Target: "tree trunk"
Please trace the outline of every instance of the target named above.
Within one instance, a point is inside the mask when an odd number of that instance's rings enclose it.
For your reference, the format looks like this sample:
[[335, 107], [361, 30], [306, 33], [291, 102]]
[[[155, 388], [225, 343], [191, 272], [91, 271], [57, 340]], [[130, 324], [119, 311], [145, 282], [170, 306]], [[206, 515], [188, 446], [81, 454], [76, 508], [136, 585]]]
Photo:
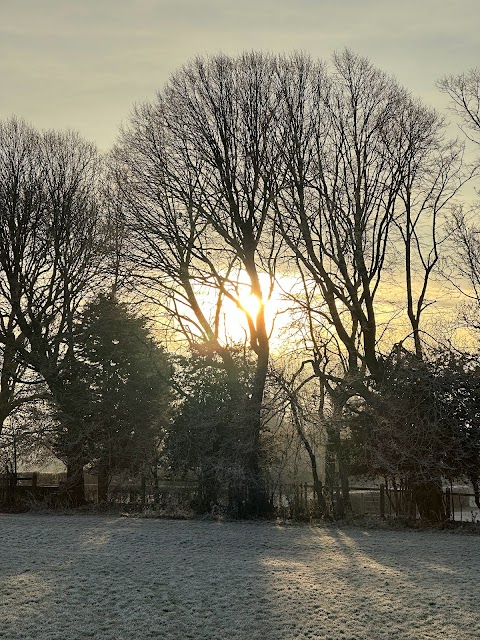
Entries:
[[473, 479], [472, 482], [474, 493], [474, 497], [476, 506], [480, 509], [480, 485], [478, 477], [477, 479]]
[[76, 507], [86, 504], [83, 466], [76, 456], [72, 456], [72, 458], [67, 461], [67, 478], [65, 487], [65, 491], [69, 506]]
[[268, 496], [265, 479], [262, 472], [261, 463], [261, 412], [268, 366], [269, 353], [268, 343], [259, 349], [257, 365], [251, 397], [247, 401], [247, 428], [248, 448], [246, 464], [247, 484], [247, 498], [244, 512], [246, 516], [269, 516], [272, 509]]
[[343, 517], [346, 513], [350, 513], [352, 512], [349, 490], [349, 473], [350, 471], [348, 463], [345, 459], [343, 448], [343, 444], [340, 438], [338, 440], [338, 455], [339, 473], [339, 477], [342, 495], [343, 511]]
[[7, 471], [5, 478], [5, 502], [7, 506], [12, 507], [16, 504], [16, 495], [17, 477], [16, 472], [11, 471]]
[[335, 516], [340, 517], [344, 517], [346, 512], [351, 511], [351, 506], [349, 492], [349, 467], [348, 462], [345, 457], [339, 428], [342, 423], [343, 397], [332, 396], [333, 406], [333, 414], [330, 425], [327, 428], [326, 476], [327, 491], [331, 497], [331, 505], [335, 503], [333, 497], [335, 489], [339, 487], [340, 491], [337, 490], [337, 495], [335, 512]]
[[413, 488], [414, 494], [414, 500], [421, 518], [429, 522], [442, 522], [446, 520], [446, 514], [441, 485], [441, 481], [436, 481], [432, 480], [428, 481], [415, 483]]
[[323, 488], [322, 483], [319, 478], [318, 472], [316, 455], [312, 446], [308, 439], [300, 421], [295, 401], [293, 397], [291, 400], [291, 406], [293, 418], [297, 433], [301, 440], [308, 454], [311, 467], [315, 493], [317, 497], [317, 507], [319, 515], [323, 516], [326, 515], [326, 502], [323, 493]]
[[98, 486], [98, 503], [106, 503], [108, 500], [108, 474], [106, 464], [100, 461], [98, 468], [98, 480], [97, 478]]
[[334, 497], [336, 474], [335, 465], [336, 467], [336, 452], [335, 445], [331, 436], [331, 428], [327, 428], [327, 435], [325, 467], [325, 491], [327, 499], [326, 502], [327, 516], [331, 519], [333, 519], [334, 513]]
[[208, 469], [201, 477], [199, 485], [199, 495], [196, 509], [200, 514], [211, 513], [213, 506], [218, 502], [218, 487], [214, 469]]
[[[265, 480], [261, 467], [261, 413], [269, 360], [269, 340], [265, 325], [264, 307], [262, 303], [257, 314], [255, 327], [250, 336], [252, 349], [257, 357], [254, 379], [252, 384], [250, 397], [245, 399], [246, 405], [245, 417], [246, 423], [246, 443], [247, 449], [245, 470], [247, 478], [247, 493], [245, 511], [245, 516], [266, 516], [270, 514], [272, 507], [269, 500]], [[258, 300], [262, 300], [262, 294], [256, 272], [253, 267], [249, 274], [252, 282], [252, 292]]]

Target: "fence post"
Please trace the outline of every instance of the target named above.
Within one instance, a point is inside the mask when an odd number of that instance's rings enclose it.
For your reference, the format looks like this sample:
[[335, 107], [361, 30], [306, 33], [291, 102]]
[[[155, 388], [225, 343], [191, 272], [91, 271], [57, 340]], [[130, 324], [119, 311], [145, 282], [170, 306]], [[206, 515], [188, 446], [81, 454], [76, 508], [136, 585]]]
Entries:
[[17, 481], [17, 477], [15, 473], [6, 473], [6, 503], [9, 505], [15, 504], [15, 493]]
[[344, 505], [343, 496], [341, 492], [341, 488], [338, 484], [335, 489], [336, 498], [335, 507], [335, 515], [338, 517], [342, 518], [344, 515]]
[[380, 484], [380, 515], [382, 519], [385, 519], [385, 486], [384, 484]]
[[154, 501], [155, 507], [158, 507], [159, 503], [160, 503], [159, 488], [158, 467], [157, 462], [155, 462], [154, 473]]
[[35, 490], [36, 490], [38, 482], [38, 475], [36, 472], [32, 474], [32, 489]]
[[451, 516], [451, 492], [449, 488], [446, 488], [445, 495], [445, 506], [446, 516], [447, 520], [450, 520]]
[[144, 509], [146, 504], [146, 480], [145, 473], [141, 473], [141, 508]]

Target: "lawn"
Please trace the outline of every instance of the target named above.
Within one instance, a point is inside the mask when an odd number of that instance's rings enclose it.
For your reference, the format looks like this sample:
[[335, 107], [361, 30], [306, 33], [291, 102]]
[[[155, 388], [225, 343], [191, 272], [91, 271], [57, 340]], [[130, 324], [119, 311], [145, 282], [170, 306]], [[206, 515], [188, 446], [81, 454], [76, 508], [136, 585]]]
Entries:
[[274, 640], [319, 639], [365, 640], [480, 639], [479, 579], [480, 575], [480, 538], [446, 532], [366, 530], [351, 528], [279, 525], [271, 523], [177, 521], [97, 516], [0, 514], [0, 638], [11, 640], [137, 640], [157, 639], [168, 640]]

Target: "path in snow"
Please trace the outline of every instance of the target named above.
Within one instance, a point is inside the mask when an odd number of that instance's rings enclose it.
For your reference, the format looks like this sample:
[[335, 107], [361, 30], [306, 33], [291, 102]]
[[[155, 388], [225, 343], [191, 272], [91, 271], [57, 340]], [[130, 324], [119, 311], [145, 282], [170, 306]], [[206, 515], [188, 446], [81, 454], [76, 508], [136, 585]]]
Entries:
[[386, 640], [480, 640], [479, 580], [480, 576], [480, 538], [443, 532], [387, 531], [275, 525], [267, 523], [226, 523], [156, 520], [95, 516], [45, 516], [0, 514], [0, 638], [11, 640], [150, 640], [295, 640], [299, 639]]

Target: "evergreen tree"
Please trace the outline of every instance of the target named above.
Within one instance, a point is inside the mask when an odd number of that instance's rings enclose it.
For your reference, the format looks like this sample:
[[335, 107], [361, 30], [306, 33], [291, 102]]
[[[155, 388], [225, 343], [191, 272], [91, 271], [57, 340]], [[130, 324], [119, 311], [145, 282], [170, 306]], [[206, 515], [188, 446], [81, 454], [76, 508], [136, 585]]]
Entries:
[[177, 414], [169, 430], [165, 443], [164, 454], [172, 472], [183, 474], [193, 473], [199, 483], [197, 510], [206, 513], [218, 502], [221, 493], [228, 494], [231, 509], [239, 509], [235, 503], [241, 501], [248, 475], [248, 458], [251, 447], [244, 431], [248, 428], [243, 410], [242, 400], [252, 376], [252, 365], [238, 354], [232, 353], [236, 365], [234, 373], [227, 371], [218, 357], [213, 354], [194, 353], [177, 359], [174, 385], [178, 394]]
[[167, 354], [153, 340], [146, 326], [145, 319], [132, 315], [126, 304], [118, 302], [113, 296], [101, 295], [86, 307], [76, 334], [76, 356], [79, 386], [84, 390], [79, 394], [86, 399], [85, 423], [90, 426], [83, 442], [88, 459], [98, 467], [99, 477], [99, 500], [106, 500], [109, 479], [115, 471], [123, 470], [138, 471], [147, 464], [156, 462], [159, 444], [162, 440], [168, 420], [170, 396], [170, 368]]

